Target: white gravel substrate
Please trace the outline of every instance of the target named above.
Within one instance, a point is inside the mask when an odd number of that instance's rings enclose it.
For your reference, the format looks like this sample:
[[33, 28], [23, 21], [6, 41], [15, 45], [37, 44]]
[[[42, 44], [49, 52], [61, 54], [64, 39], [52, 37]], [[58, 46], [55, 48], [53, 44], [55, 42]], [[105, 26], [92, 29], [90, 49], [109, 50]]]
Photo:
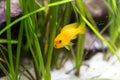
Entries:
[[[74, 67], [74, 61], [68, 60], [62, 68], [58, 70], [54, 69], [51, 72], [51, 77], [52, 79], [50, 80], [120, 80], [120, 63], [115, 56], [111, 56], [109, 60], [107, 61], [102, 58], [104, 57], [103, 53], [97, 53], [97, 54], [90, 59], [91, 60], [84, 61], [82, 66], [81, 67], [80, 73], [80, 77], [76, 77], [74, 74], [75, 70], [72, 70]], [[23, 76], [22, 75], [20, 80], [29, 80]], [[30, 72], [34, 74], [34, 72], [33, 68], [29, 70], [31, 71]], [[0, 78], [0, 80], [7, 80], [5, 76], [4, 78]], [[72, 71], [68, 74], [65, 73], [69, 71], [70, 71], [71, 69]], [[120, 51], [117, 52], [120, 53]]]
[[[52, 79], [53, 80], [84, 80], [97, 79], [104, 80], [102, 79], [107, 80], [120, 80], [120, 63], [115, 56], [111, 56], [109, 60], [107, 61], [104, 60], [103, 57], [104, 56], [103, 53], [97, 53], [97, 54], [90, 59], [91, 60], [85, 61], [84, 61], [80, 71], [80, 76], [79, 78], [72, 74], [74, 74], [74, 71], [70, 72], [72, 73], [66, 74], [67, 71], [71, 70], [74, 66], [73, 61], [68, 60], [63, 67], [64, 68], [62, 68], [59, 70], [54, 69], [54, 70], [51, 71]], [[120, 51], [117, 52], [120, 53]]]

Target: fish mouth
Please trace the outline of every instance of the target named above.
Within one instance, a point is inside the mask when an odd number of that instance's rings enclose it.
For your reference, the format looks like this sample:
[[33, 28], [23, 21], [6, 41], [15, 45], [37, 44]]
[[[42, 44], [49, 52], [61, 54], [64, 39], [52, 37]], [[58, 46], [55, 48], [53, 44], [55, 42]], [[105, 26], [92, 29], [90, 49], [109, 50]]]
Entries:
[[59, 46], [58, 46], [55, 44], [54, 43], [54, 48], [59, 48]]
[[57, 46], [58, 45], [54, 44], [54, 48], [57, 48]]

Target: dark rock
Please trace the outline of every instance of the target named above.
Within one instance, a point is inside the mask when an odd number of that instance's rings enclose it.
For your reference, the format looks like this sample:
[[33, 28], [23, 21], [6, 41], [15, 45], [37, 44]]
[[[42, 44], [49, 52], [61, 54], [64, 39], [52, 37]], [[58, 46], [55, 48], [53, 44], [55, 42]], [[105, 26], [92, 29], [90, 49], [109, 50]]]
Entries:
[[[101, 30], [105, 27], [103, 26], [106, 26], [108, 22], [108, 8], [105, 3], [105, 0], [84, 0], [85, 3], [87, 7], [90, 12], [92, 17], [93, 17], [94, 20], [97, 25], [98, 29]], [[106, 29], [105, 33], [108, 34], [108, 32]]]
[[[84, 46], [85, 50], [84, 59], [86, 60], [90, 58], [94, 55], [99, 52], [103, 52], [103, 53], [107, 51], [108, 48], [106, 44], [105, 46], [105, 42], [104, 44], [96, 35], [92, 33], [88, 30], [86, 31], [85, 44]], [[107, 37], [105, 35], [102, 36]]]
[[[11, 17], [15, 17], [20, 15], [22, 11], [21, 10], [19, 3], [19, 0], [11, 0]], [[6, 21], [6, 7], [5, 4], [6, 6], [6, 1], [5, 0], [1, 0], [0, 3], [0, 24]]]
[[107, 15], [108, 10], [106, 5], [104, 1], [105, 0], [84, 0], [85, 3], [89, 10], [91, 14], [94, 18], [97, 17], [101, 17], [105, 15], [106, 13]]

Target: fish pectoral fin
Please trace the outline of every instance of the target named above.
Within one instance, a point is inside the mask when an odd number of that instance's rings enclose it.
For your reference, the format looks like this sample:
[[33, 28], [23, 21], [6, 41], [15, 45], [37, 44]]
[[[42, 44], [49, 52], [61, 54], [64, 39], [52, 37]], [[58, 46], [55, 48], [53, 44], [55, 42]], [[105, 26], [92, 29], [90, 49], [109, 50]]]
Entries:
[[70, 49], [68, 45], [66, 46], [65, 47], [69, 52]]
[[68, 50], [70, 50], [70, 48], [73, 44], [71, 41], [69, 44], [64, 47]]
[[73, 46], [73, 43], [71, 42], [67, 45], [72, 46]]

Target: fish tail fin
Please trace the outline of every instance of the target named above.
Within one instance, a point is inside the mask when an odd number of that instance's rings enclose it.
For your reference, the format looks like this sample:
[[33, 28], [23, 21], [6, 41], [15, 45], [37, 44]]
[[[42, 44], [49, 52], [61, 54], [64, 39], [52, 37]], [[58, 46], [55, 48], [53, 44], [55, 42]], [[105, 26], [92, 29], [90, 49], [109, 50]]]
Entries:
[[78, 33], [81, 34], [85, 34], [85, 29], [86, 31], [85, 24], [83, 21], [78, 27]]

